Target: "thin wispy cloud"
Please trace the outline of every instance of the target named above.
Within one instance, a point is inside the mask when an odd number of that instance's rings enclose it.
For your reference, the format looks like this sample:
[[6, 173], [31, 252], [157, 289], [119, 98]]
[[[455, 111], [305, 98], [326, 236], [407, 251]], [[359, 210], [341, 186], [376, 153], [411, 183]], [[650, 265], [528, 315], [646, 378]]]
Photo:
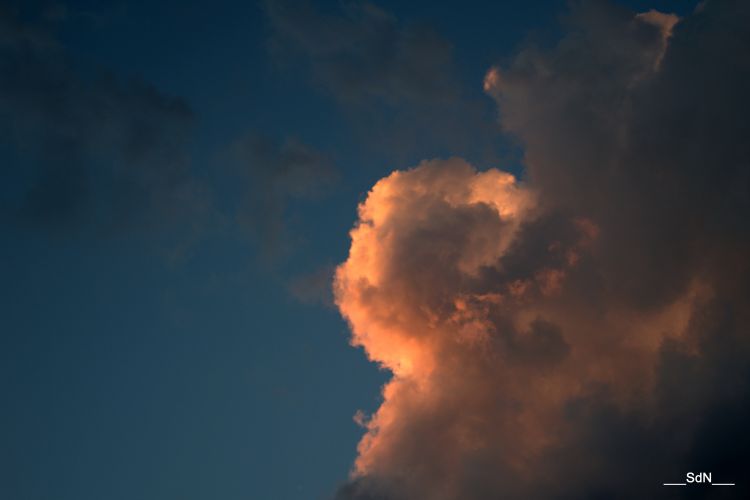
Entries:
[[324, 12], [308, 1], [268, 1], [264, 6], [273, 32], [269, 42], [271, 56], [286, 70], [286, 76], [309, 80], [337, 103], [341, 112], [353, 123], [363, 145], [391, 159], [439, 148], [471, 152], [486, 156], [495, 155], [499, 139], [495, 124], [482, 99], [470, 96], [459, 73], [452, 44], [428, 24], [405, 24], [393, 14], [375, 4], [367, 2], [346, 2], [332, 12]]
[[186, 226], [189, 233], [204, 223], [210, 212], [210, 189], [192, 173], [188, 149], [194, 113], [184, 99], [166, 94], [144, 80], [118, 77], [104, 68], [86, 66], [75, 60], [57, 40], [48, 19], [22, 19], [8, 7], [0, 11], [0, 112], [5, 146], [11, 148], [17, 160], [13, 168], [25, 170], [22, 174], [14, 172], [15, 177], [25, 180], [12, 190], [1, 208], [4, 222], [17, 227], [39, 228], [57, 235], [84, 234], [102, 236], [118, 234], [124, 231], [162, 229], [175, 223]]

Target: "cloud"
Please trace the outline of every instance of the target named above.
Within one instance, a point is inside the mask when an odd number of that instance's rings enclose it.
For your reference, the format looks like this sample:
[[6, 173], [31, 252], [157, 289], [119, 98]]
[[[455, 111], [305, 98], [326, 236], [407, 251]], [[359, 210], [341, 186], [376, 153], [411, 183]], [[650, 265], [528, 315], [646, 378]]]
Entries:
[[318, 304], [333, 308], [332, 284], [334, 271], [334, 266], [330, 265], [320, 267], [309, 273], [298, 275], [292, 278], [288, 284], [288, 288], [291, 294], [302, 303], [309, 304]]
[[304, 2], [282, 2], [267, 2], [266, 10], [276, 35], [277, 50], [285, 49], [300, 52], [309, 59], [309, 64], [316, 80], [342, 100], [355, 101], [377, 98], [392, 104], [407, 101], [430, 101], [436, 98], [450, 98], [457, 90], [452, 71], [452, 50], [450, 44], [427, 27], [402, 27], [393, 15], [371, 3], [359, 2], [343, 4], [341, 15], [320, 13], [311, 4]]
[[[11, 167], [4, 171], [8, 192], [0, 208], [3, 223], [9, 227], [65, 237], [78, 236], [111, 237], [136, 233], [163, 240], [170, 259], [178, 259], [210, 225], [225, 229], [227, 220], [253, 237], [266, 258], [284, 252], [298, 242], [288, 231], [289, 203], [316, 199], [328, 193], [339, 176], [331, 158], [292, 138], [279, 142], [256, 133], [245, 134], [224, 148], [217, 171], [231, 179], [233, 186], [221, 185], [222, 179], [209, 181], [198, 176], [189, 155], [196, 119], [187, 100], [168, 95], [145, 81], [123, 79], [100, 68], [83, 65], [55, 38], [56, 23], [64, 22], [69, 13], [59, 8], [20, 18], [16, 10], [0, 8], [0, 111], [3, 151], [10, 159]], [[228, 196], [239, 190], [239, 203], [215, 202], [213, 192], [219, 186]]]
[[238, 222], [255, 237], [261, 246], [262, 253], [269, 257], [289, 251], [293, 242], [287, 228], [288, 205], [294, 201], [314, 200], [326, 195], [338, 181], [339, 173], [331, 157], [308, 146], [293, 138], [288, 138], [281, 142], [251, 131], [230, 145], [227, 158], [235, 167], [235, 172], [239, 175], [243, 191], [237, 213]]
[[209, 190], [191, 173], [187, 150], [193, 114], [185, 100], [164, 94], [150, 84], [137, 80], [123, 80], [98, 68], [87, 67], [74, 59], [54, 36], [54, 21], [61, 16], [43, 15], [21, 19], [13, 9], [2, 7], [0, 13], [0, 120], [2, 124], [2, 143], [11, 158], [11, 166], [5, 170], [6, 181], [14, 187], [2, 208], [4, 222], [17, 227], [40, 229], [62, 235], [78, 233], [109, 235], [135, 229], [162, 228], [175, 223], [188, 226], [198, 225], [210, 210]]
[[[394, 376], [383, 388], [381, 407], [367, 419], [350, 482], [338, 491], [339, 499], [646, 498], [666, 494], [662, 483], [682, 480], [687, 471], [705, 470], [724, 481], [739, 481], [750, 463], [745, 427], [750, 411], [749, 277], [750, 193], [748, 130], [750, 67], [747, 62], [749, 7], [743, 2], [709, 2], [685, 19], [653, 12], [640, 14], [603, 2], [576, 2], [565, 24], [567, 32], [554, 48], [523, 48], [510, 65], [489, 70], [484, 88], [498, 102], [503, 129], [524, 144], [525, 182], [495, 169], [480, 172], [460, 158], [429, 161], [379, 180], [360, 207], [347, 260], [336, 269], [335, 302], [352, 329], [352, 342]], [[726, 493], [707, 487], [695, 495], [710, 498]]]
[[369, 2], [348, 2], [332, 13], [322, 12], [309, 2], [268, 1], [265, 8], [273, 33], [270, 46], [275, 59], [292, 67], [295, 77], [309, 73], [313, 82], [336, 100], [367, 145], [378, 151], [394, 155], [446, 146], [469, 151], [479, 150], [483, 153], [496, 147], [495, 125], [478, 100], [468, 95], [458, 74], [452, 45], [429, 26], [402, 23], [391, 13]]

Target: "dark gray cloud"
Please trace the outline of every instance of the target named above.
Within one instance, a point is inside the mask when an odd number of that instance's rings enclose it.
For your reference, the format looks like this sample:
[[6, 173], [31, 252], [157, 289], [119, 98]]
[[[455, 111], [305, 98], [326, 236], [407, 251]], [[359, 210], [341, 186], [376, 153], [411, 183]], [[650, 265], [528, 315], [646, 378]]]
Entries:
[[100, 68], [86, 66], [75, 60], [55, 37], [54, 29], [59, 17], [37, 16], [4, 6], [0, 10], [0, 128], [3, 146], [12, 160], [3, 173], [6, 183], [13, 186], [2, 206], [4, 222], [18, 227], [41, 228], [61, 235], [81, 232], [100, 235], [116, 234], [125, 230], [159, 228], [175, 223], [191, 232], [210, 211], [209, 191], [191, 172], [188, 145], [193, 117], [190, 107], [184, 100], [167, 95], [144, 81], [121, 79]]
[[275, 32], [274, 42], [278, 50], [299, 51], [305, 56], [316, 80], [343, 101], [359, 101], [374, 98], [393, 104], [415, 101], [432, 102], [437, 99], [455, 99], [458, 90], [452, 66], [452, 48], [448, 42], [427, 27], [403, 27], [392, 14], [371, 3], [353, 2], [342, 4], [341, 11], [334, 14], [321, 13], [308, 2], [268, 1], [265, 7]]
[[[338, 175], [330, 157], [292, 138], [280, 142], [257, 134], [248, 134], [224, 146], [224, 153], [216, 156], [212, 171], [200, 177], [190, 155], [197, 120], [187, 100], [166, 94], [143, 80], [122, 78], [102, 68], [77, 60], [56, 36], [56, 31], [74, 14], [63, 7], [45, 9], [0, 7], [0, 148], [10, 164], [3, 171], [4, 188], [0, 209], [0, 220], [10, 228], [64, 237], [113, 237], [136, 234], [147, 235], [172, 259], [182, 259], [188, 249], [209, 230], [231, 231], [239, 228], [244, 236], [251, 235], [264, 258], [288, 253], [304, 236], [289, 230], [290, 204], [318, 199], [329, 192]], [[213, 194], [216, 188], [224, 190], [227, 201], [217, 202]]]
[[[583, 1], [571, 18], [569, 35], [550, 53], [530, 48], [520, 54], [508, 71], [500, 70], [498, 84], [492, 89], [500, 105], [502, 124], [507, 131], [520, 137], [526, 147], [525, 161], [531, 182], [544, 192], [544, 202], [570, 213], [593, 214], [609, 236], [602, 240], [601, 262], [609, 285], [624, 300], [657, 305], [679, 293], [696, 270], [712, 254], [711, 246], [724, 253], [726, 245], [746, 241], [748, 226], [737, 214], [747, 213], [750, 202], [747, 162], [750, 150], [742, 139], [749, 129], [740, 117], [750, 113], [748, 96], [742, 90], [749, 76], [747, 63], [740, 57], [750, 40], [740, 27], [740, 19], [747, 19], [747, 7], [736, 3], [710, 4], [676, 25], [666, 48], [660, 28], [625, 10], [605, 3]], [[666, 51], [658, 69], [651, 63], [660, 49]], [[646, 275], [653, 283], [643, 290], [641, 279]]]
[[284, 1], [266, 1], [266, 10], [273, 32], [270, 45], [275, 58], [291, 67], [293, 78], [308, 77], [338, 102], [366, 146], [391, 157], [441, 148], [456, 154], [469, 151], [485, 158], [495, 154], [498, 141], [494, 123], [483, 102], [469, 96], [457, 71], [452, 45], [430, 26], [403, 24], [392, 14], [369, 2], [345, 2], [332, 12], [322, 12], [307, 1]]
[[331, 157], [308, 146], [293, 138], [280, 141], [255, 133], [248, 133], [230, 146], [227, 158], [235, 167], [235, 173], [239, 174], [243, 191], [237, 212], [238, 222], [260, 242], [262, 252], [267, 258], [290, 252], [292, 246], [297, 242], [288, 229], [289, 203], [315, 200], [329, 193], [338, 179], [338, 171]]
[[332, 285], [334, 272], [334, 265], [327, 265], [320, 267], [309, 273], [298, 275], [293, 277], [288, 284], [288, 289], [293, 296], [303, 303], [308, 304], [317, 304], [329, 307], [333, 307]]
[[[336, 494], [338, 499], [421, 499], [746, 498], [745, 474], [750, 464], [746, 427], [750, 409], [750, 147], [746, 139], [750, 131], [750, 60], [750, 5], [739, 1], [706, 1], [683, 20], [653, 12], [639, 14], [605, 1], [572, 2], [563, 37], [553, 48], [524, 47], [509, 65], [489, 71], [485, 89], [498, 103], [502, 128], [523, 143], [528, 182], [518, 188], [534, 197], [533, 210], [492, 211], [490, 192], [501, 198], [503, 207], [523, 206], [501, 191], [481, 188], [490, 181], [458, 160], [434, 161], [381, 180], [361, 208], [349, 258], [337, 273], [337, 304], [353, 329], [353, 342], [396, 374], [384, 389], [382, 407], [368, 420], [351, 481]], [[714, 481], [737, 482], [734, 488], [665, 489], [661, 483], [683, 481], [687, 472], [712, 471]]]

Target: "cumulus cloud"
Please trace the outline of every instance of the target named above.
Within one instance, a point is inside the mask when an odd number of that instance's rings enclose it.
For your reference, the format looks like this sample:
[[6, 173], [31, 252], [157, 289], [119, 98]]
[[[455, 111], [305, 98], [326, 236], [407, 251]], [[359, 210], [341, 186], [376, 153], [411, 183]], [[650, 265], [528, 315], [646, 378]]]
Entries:
[[163, 227], [178, 222], [198, 223], [210, 210], [209, 190], [191, 173], [187, 148], [193, 113], [184, 100], [163, 93], [148, 83], [137, 80], [122, 80], [102, 69], [88, 67], [75, 60], [54, 35], [54, 22], [66, 16], [43, 14], [20, 17], [15, 8], [0, 6], [0, 119], [3, 145], [14, 165], [4, 170], [9, 186], [2, 209], [4, 222], [21, 227], [41, 228], [61, 234], [83, 231], [100, 235], [135, 228]]
[[[522, 182], [498, 170], [479, 171], [459, 158], [424, 162], [412, 170], [395, 172], [377, 183], [360, 206], [348, 258], [336, 269], [335, 302], [352, 329], [352, 342], [393, 375], [382, 391], [382, 404], [372, 416], [358, 418], [365, 428], [350, 482], [337, 492], [340, 499], [647, 498], [666, 494], [662, 482], [679, 481], [690, 470], [713, 471], [715, 480], [739, 481], [750, 462], [745, 426], [750, 413], [749, 263], [750, 155], [747, 144], [750, 67], [747, 63], [749, 7], [743, 2], [708, 2], [685, 19], [652, 11], [641, 15], [604, 2], [575, 3], [566, 25], [567, 32], [554, 48], [525, 47], [509, 65], [489, 70], [484, 89], [498, 102], [503, 129], [524, 144], [526, 173]], [[710, 487], [695, 493], [710, 499], [726, 493]]]

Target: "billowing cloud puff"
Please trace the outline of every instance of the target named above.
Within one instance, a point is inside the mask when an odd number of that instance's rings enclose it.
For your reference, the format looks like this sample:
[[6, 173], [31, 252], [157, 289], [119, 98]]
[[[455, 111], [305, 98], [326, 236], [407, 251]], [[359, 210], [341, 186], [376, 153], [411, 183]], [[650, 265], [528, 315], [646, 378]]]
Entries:
[[508, 174], [494, 170], [479, 173], [460, 159], [426, 162], [413, 170], [394, 173], [377, 183], [359, 210], [360, 221], [353, 231], [349, 259], [337, 269], [335, 289], [338, 307], [351, 324], [354, 344], [363, 346], [368, 356], [393, 372], [395, 378], [384, 387], [382, 407], [366, 422], [368, 433], [361, 442], [355, 470], [356, 475], [382, 477], [404, 484], [409, 498], [460, 498], [473, 471], [461, 469], [469, 464], [485, 467], [493, 465], [520, 480], [534, 481], [535, 463], [544, 451], [569, 439], [572, 430], [561, 426], [569, 402], [604, 384], [618, 389], [612, 403], [626, 407], [643, 395], [642, 390], [653, 385], [653, 369], [662, 340], [684, 336], [689, 307], [708, 292], [696, 284], [667, 307], [652, 314], [641, 314], [625, 306], [608, 308], [586, 300], [579, 287], [587, 286], [590, 256], [597, 244], [599, 229], [591, 220], [580, 218], [565, 219], [539, 212], [535, 195]]
[[[739, 480], [750, 462], [744, 425], [750, 414], [750, 362], [748, 266], [750, 199], [747, 116], [750, 73], [742, 47], [750, 47], [745, 25], [749, 8], [737, 2], [708, 3], [685, 20], [652, 11], [641, 15], [605, 4], [584, 2], [571, 14], [568, 33], [553, 50], [524, 49], [508, 67], [490, 69], [483, 85], [499, 104], [502, 127], [521, 141], [525, 150], [525, 182], [494, 169], [481, 172], [459, 159], [433, 160], [379, 180], [360, 207], [348, 259], [337, 268], [334, 286], [337, 306], [351, 326], [353, 344], [394, 375], [383, 389], [381, 406], [371, 417], [358, 416], [365, 428], [350, 482], [337, 493], [341, 499], [650, 498], [664, 493], [662, 482], [681, 480], [689, 470], [705, 470], [726, 481]], [[721, 494], [710, 487], [698, 496]]]
[[[443, 162], [428, 162], [411, 171], [394, 173], [376, 184], [368, 198], [359, 208], [360, 223], [352, 232], [352, 246], [349, 260], [338, 269], [336, 290], [339, 307], [352, 324], [355, 344], [365, 346], [369, 355], [400, 376], [420, 377], [433, 371], [439, 346], [441, 314], [457, 312], [455, 301], [462, 303], [466, 316], [471, 316], [468, 301], [474, 298], [481, 304], [499, 300], [498, 296], [462, 297], [463, 281], [480, 279], [481, 269], [497, 260], [511, 244], [525, 215], [532, 207], [532, 196], [517, 184], [512, 175], [493, 170], [480, 174], [462, 160], [456, 159]], [[466, 327], [460, 335], [467, 342], [481, 342], [484, 338], [481, 328], [473, 329], [470, 321], [463, 322]]]

